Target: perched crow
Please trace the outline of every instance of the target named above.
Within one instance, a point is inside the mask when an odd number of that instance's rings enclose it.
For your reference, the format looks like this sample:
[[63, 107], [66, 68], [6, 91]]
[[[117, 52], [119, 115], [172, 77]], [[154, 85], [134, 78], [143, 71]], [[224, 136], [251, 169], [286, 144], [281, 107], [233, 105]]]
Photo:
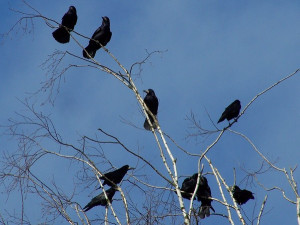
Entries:
[[[77, 20], [76, 8], [74, 6], [70, 6], [68, 12], [64, 14], [64, 15], [62, 18], [62, 23], [59, 27], [59, 28], [55, 30], [52, 34], [56, 41], [57, 41], [60, 43], [68, 43], [70, 39], [70, 35], [69, 32], [71, 32], [76, 24]], [[68, 29], [68, 30], [65, 28], [66, 26]]]
[[89, 45], [83, 51], [83, 57], [87, 58], [91, 58], [87, 55], [86, 50], [93, 59], [95, 57], [96, 51], [100, 49], [101, 47], [100, 42], [104, 47], [110, 41], [112, 34], [112, 33], [110, 30], [110, 22], [109, 18], [105, 16], [106, 17], [102, 17], [102, 25], [96, 30], [92, 36], [92, 37], [89, 42]]
[[123, 178], [127, 172], [129, 170], [134, 168], [131, 168], [127, 165], [124, 166], [114, 171], [106, 173], [103, 177], [99, 178], [102, 180], [104, 180], [103, 186], [104, 185], [106, 184], [112, 187], [117, 184], [120, 183]]
[[[83, 209], [84, 213], [85, 212], [96, 206], [100, 205], [102, 206], [106, 206], [108, 203], [106, 198], [105, 197], [104, 192], [100, 194], [92, 199]], [[112, 199], [116, 191], [114, 188], [109, 188], [111, 189], [106, 190], [106, 193], [108, 198], [111, 203], [112, 201]]]
[[[144, 102], [147, 106], [153, 115], [156, 116], [157, 114], [158, 109], [158, 105], [159, 103], [154, 91], [152, 89], [144, 90], [147, 94], [144, 99]], [[144, 128], [147, 130], [151, 130], [151, 127], [146, 118], [144, 124]], [[149, 118], [152, 124], [154, 129], [158, 128], [157, 127], [157, 126], [154, 122], [154, 120], [150, 114], [148, 113]]]
[[[212, 200], [207, 198], [211, 197], [211, 191], [206, 178], [200, 174], [200, 178], [197, 193], [196, 191], [196, 196], [198, 201], [201, 201], [201, 205], [199, 211], [199, 215], [202, 220], [206, 217], [210, 216], [210, 209], [211, 209], [215, 212], [214, 208], [211, 205]], [[185, 179], [182, 184], [181, 191], [182, 193], [182, 197], [187, 199], [191, 199], [192, 195], [195, 190], [196, 187], [198, 174], [196, 172], [194, 175]]]
[[194, 174], [194, 175], [185, 179], [182, 184], [181, 189], [181, 193], [183, 198], [187, 199], [191, 199], [193, 193], [195, 189], [197, 181], [197, 178], [198, 174]]
[[218, 123], [219, 123], [225, 120], [226, 118], [229, 121], [234, 118], [238, 116], [241, 108], [241, 105], [239, 100], [236, 100], [228, 106], [222, 114], [219, 120], [218, 119]]
[[211, 205], [212, 200], [207, 198], [211, 197], [211, 190], [208, 184], [208, 183], [207, 179], [203, 176], [201, 174], [200, 178], [199, 187], [197, 193], [198, 202], [199, 201], [201, 201], [201, 205], [198, 213], [200, 218], [203, 219], [210, 216], [210, 209], [211, 209], [215, 212], [214, 208]]
[[241, 190], [238, 186], [234, 185], [235, 186], [231, 187], [231, 190], [233, 194], [233, 196], [236, 201], [239, 205], [245, 204], [249, 199], [254, 199], [253, 193], [252, 192], [245, 189]]

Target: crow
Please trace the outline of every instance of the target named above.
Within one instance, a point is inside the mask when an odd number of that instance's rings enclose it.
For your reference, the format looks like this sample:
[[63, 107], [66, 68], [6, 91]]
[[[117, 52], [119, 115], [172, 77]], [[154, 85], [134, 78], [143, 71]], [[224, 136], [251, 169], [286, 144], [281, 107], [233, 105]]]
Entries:
[[[62, 18], [62, 23], [59, 27], [59, 28], [55, 30], [52, 34], [55, 40], [60, 43], [68, 43], [70, 39], [70, 33], [74, 28], [76, 24], [77, 20], [76, 8], [74, 6], [70, 6], [68, 12], [64, 14], [64, 15]], [[66, 26], [67, 28], [67, 29], [65, 28]]]
[[[92, 199], [83, 209], [84, 213], [85, 212], [96, 206], [100, 205], [103, 206], [107, 206], [108, 202], [104, 194], [104, 192], [102, 192], [102, 193]], [[116, 191], [116, 189], [115, 188], [111, 188], [107, 190], [106, 191], [107, 197], [112, 204], [112, 199]]]
[[[144, 99], [144, 102], [147, 106], [153, 115], [156, 116], [157, 114], [158, 109], [158, 105], [159, 103], [154, 91], [151, 89], [147, 89], [149, 90], [144, 90], [145, 94], [146, 92], [147, 94]], [[147, 113], [150, 120], [154, 129], [158, 128], [157, 127], [157, 126], [154, 122], [154, 120], [150, 114], [148, 113]], [[151, 127], [146, 118], [144, 124], [144, 128], [147, 130], [151, 130]]]
[[[94, 58], [97, 50], [99, 50], [101, 47], [102, 44], [102, 46], [106, 46], [109, 41], [110, 41], [112, 34], [112, 33], [110, 30], [110, 20], [109, 18], [105, 16], [106, 17], [102, 17], [102, 25], [95, 31], [90, 40], [88, 45], [83, 51], [83, 57], [88, 58]], [[101, 45], [100, 45], [99, 43], [101, 43]]]
[[104, 174], [105, 175], [99, 178], [102, 180], [104, 180], [103, 185], [107, 184], [107, 185], [112, 187], [121, 182], [121, 181], [129, 169], [135, 169], [128, 166], [130, 165], [124, 165], [124, 166], [118, 169], [108, 173]]
[[222, 114], [219, 120], [218, 119], [218, 123], [219, 123], [225, 120], [226, 118], [229, 121], [234, 118], [238, 116], [241, 108], [241, 105], [239, 100], [236, 100], [228, 106]]
[[208, 184], [207, 178], [201, 175], [200, 178], [199, 187], [197, 193], [197, 200], [202, 202], [198, 214], [201, 219], [203, 219], [210, 216], [210, 209], [212, 209], [214, 213], [215, 212], [214, 208], [211, 205], [212, 200], [208, 198], [212, 197], [211, 196], [211, 190]]
[[183, 182], [180, 190], [181, 190], [182, 197], [186, 199], [191, 199], [193, 193], [195, 189], [197, 181], [197, 177], [198, 175], [197, 173], [195, 177], [195, 174], [191, 177], [186, 178]]
[[[211, 191], [207, 181], [206, 177], [200, 175], [199, 181], [198, 188], [196, 193], [197, 201], [201, 201], [201, 205], [199, 211], [199, 216], [202, 220], [206, 217], [210, 216], [210, 209], [211, 209], [215, 212], [214, 208], [211, 205], [212, 200], [208, 198], [211, 197]], [[192, 195], [195, 190], [197, 182], [198, 173], [196, 173], [192, 176], [187, 178], [183, 181], [181, 189], [182, 197], [187, 199], [191, 199]]]
[[231, 191], [233, 194], [233, 196], [236, 201], [239, 205], [245, 204], [249, 199], [254, 199], [253, 193], [252, 192], [245, 189], [241, 190], [238, 186], [234, 185], [235, 186], [231, 187]]

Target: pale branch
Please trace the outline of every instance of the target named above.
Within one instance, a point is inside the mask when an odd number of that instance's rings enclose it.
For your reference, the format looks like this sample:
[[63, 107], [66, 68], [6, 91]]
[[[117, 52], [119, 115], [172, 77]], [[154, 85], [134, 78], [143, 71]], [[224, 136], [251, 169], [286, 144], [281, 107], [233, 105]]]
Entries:
[[[90, 225], [91, 225], [89, 221], [89, 220], [85, 214], [84, 213], [84, 217], [83, 219], [80, 213], [79, 208], [78, 206], [80, 205], [76, 204], [75, 203], [74, 208], [78, 217], [83, 225], [87, 224]], [[85, 222], [86, 220], [86, 224]]]
[[[235, 210], [235, 206], [230, 204], [227, 202], [225, 202], [221, 200], [216, 198], [211, 197], [208, 199], [210, 199], [219, 203], [227, 207], [231, 208]], [[213, 214], [216, 215], [216, 213]], [[227, 216], [226, 216], [227, 218], [229, 217]]]
[[285, 192], [282, 188], [275, 186], [270, 188], [266, 188], [265, 186], [258, 182], [258, 184], [262, 187], [267, 191], [279, 190], [282, 194], [283, 197], [288, 201], [293, 204], [296, 204], [296, 202], [290, 199], [286, 196]]
[[298, 168], [297, 167], [296, 165], [294, 169], [290, 168], [290, 174], [291, 180], [290, 185], [291, 185], [294, 192], [297, 198], [299, 198], [297, 183], [294, 178], [294, 174], [293, 176], [294, 171]]
[[263, 213], [265, 205], [267, 201], [268, 196], [266, 195], [261, 206], [261, 208], [259, 212], [259, 214], [257, 220], [257, 225], [259, 225], [261, 220], [261, 217]]
[[127, 224], [130, 224], [130, 221], [129, 214], [127, 201], [124, 193], [122, 189], [120, 188], [122, 187], [118, 187], [118, 191], [120, 192], [122, 199], [123, 202], [125, 207], [125, 212]]
[[[152, 188], [165, 190], [174, 191], [174, 190], [170, 188], [164, 187], [153, 185], [150, 184], [143, 181], [139, 179], [135, 176], [131, 176], [133, 179], [145, 186]], [[133, 184], [133, 183], [129, 181], [129, 182]]]
[[285, 77], [276, 82], [258, 94], [248, 103], [237, 118], [237, 119], [245, 113], [245, 112], [248, 108], [256, 99], [270, 90], [284, 81], [290, 78], [300, 71], [300, 68], [297, 69], [297, 70]]
[[231, 192], [229, 187], [226, 183], [224, 179], [220, 174], [216, 168], [215, 171], [218, 176], [222, 182], [224, 186], [225, 186], [228, 191], [230, 195], [233, 200], [234, 206], [235, 206], [235, 210], [242, 224], [245, 225], [246, 223], [242, 215], [235, 199], [233, 196], [232, 192]]
[[[272, 163], [261, 153], [250, 139], [245, 135], [239, 132], [229, 129], [229, 131], [238, 135], [239, 135], [245, 139], [259, 155], [263, 160], [269, 164], [272, 168], [278, 171], [283, 173], [286, 177], [286, 178], [290, 185], [294, 193], [295, 193], [296, 197], [298, 196], [298, 190], [294, 188], [297, 187], [294, 185], [295, 183], [294, 179], [290, 177], [285, 168], [280, 168], [276, 166]], [[281, 190], [285, 199], [291, 202], [293, 202], [285, 196], [284, 191], [277, 187], [274, 189], [278, 189]]]
[[191, 217], [191, 215], [193, 207], [193, 201], [198, 190], [200, 181], [200, 176], [202, 172], [201, 173], [200, 166], [197, 172], [198, 173], [197, 177], [196, 186], [195, 186], [196, 188], [194, 189], [190, 202], [188, 215], [190, 219]]
[[261, 158], [265, 161], [274, 169], [284, 173], [285, 170], [278, 167], [277, 167], [272, 163], [261, 153], [250, 139], [245, 135], [239, 132], [229, 129], [228, 129], [229, 131], [242, 137], [247, 141], [258, 154]]
[[236, 185], [236, 172], [235, 168], [233, 168], [234, 182], [233, 186], [234, 185]]
[[[226, 204], [225, 206], [226, 206], [227, 211], [228, 215], [228, 219], [231, 224], [234, 225], [234, 222], [233, 222], [231, 213], [229, 205], [225, 197], [222, 187], [221, 183], [219, 179], [219, 174], [217, 170], [212, 164], [210, 158], [209, 160], [207, 156], [204, 156], [207, 161], [208, 162], [215, 177], [216, 181], [218, 185], [219, 190], [223, 200]], [[243, 221], [242, 219], [241, 221]]]
[[145, 58], [138, 62], [133, 63], [130, 68], [129, 73], [130, 74], [132, 75], [132, 72], [135, 66], [138, 66], [139, 68], [139, 73], [137, 74], [141, 74], [142, 69], [141, 68], [142, 65], [145, 64], [152, 55], [157, 53], [162, 54], [165, 52], [167, 52], [167, 50], [161, 51], [153, 51], [149, 53], [146, 49], [147, 56]]
[[[97, 61], [93, 58], [90, 57], [91, 60], [87, 60], [72, 54], [74, 56], [83, 60], [91, 62], [96, 65], [100, 67], [100, 70], [107, 73], [112, 75], [120, 81], [126, 86], [131, 89], [130, 82], [124, 78], [124, 76], [119, 73], [114, 72], [113, 70], [107, 67], [102, 65]], [[112, 57], [129, 77], [128, 72], [118, 61], [104, 46], [96, 40], [94, 40], [96, 42], [101, 45], [104, 50]], [[71, 36], [73, 39], [77, 44], [81, 48], [88, 54], [83, 45], [81, 45], [79, 41], [73, 36], [71, 34]], [[94, 39], [90, 39], [92, 40]]]
[[219, 134], [218, 136], [213, 143], [209, 145], [206, 149], [201, 155], [201, 156], [198, 161], [198, 167], [200, 167], [201, 161], [204, 156], [206, 156], [206, 155], [213, 146], [216, 145], [224, 133], [226, 131], [223, 129]]
[[164, 132], [163, 133], [164, 135], [171, 140], [172, 143], [173, 141], [173, 145], [174, 143], [176, 147], [188, 155], [198, 157], [202, 156], [200, 155], [202, 154], [197, 154], [189, 152], [182, 147], [178, 144], [177, 143], [176, 141], [167, 134]]
[[[164, 155], [163, 150], [160, 143], [158, 138], [153, 127], [152, 128], [152, 132], [154, 136], [158, 146], [162, 160], [173, 182], [173, 186], [175, 186], [178, 197], [182, 211], [182, 212], [184, 216], [186, 225], [187, 224], [189, 224], [189, 218], [186, 217], [186, 213], [183, 202], [180, 189], [179, 189], [177, 173], [176, 168], [176, 163], [175, 159], [171, 157], [172, 163], [174, 167], [175, 172], [174, 176], [171, 171]], [[159, 125], [157, 125], [157, 130], [158, 128], [161, 132]], [[164, 142], [164, 146], [166, 147], [166, 142]], [[169, 151], [168, 152], [169, 154]], [[171, 155], [172, 157], [172, 154]]]
[[[165, 163], [165, 165], [173, 181], [173, 185], [175, 186], [179, 202], [184, 218], [185, 224], [189, 224], [190, 222], [190, 216], [187, 215], [184, 206], [183, 200], [180, 189], [178, 183], [178, 177], [177, 172], [176, 161], [171, 152], [168, 146], [161, 129], [160, 128], [159, 124], [157, 123], [158, 124], [157, 128], [164, 145], [171, 159], [173, 165], [174, 175], [173, 175], [168, 166], [166, 161], [164, 157], [163, 160]], [[164, 156], [157, 136], [152, 126], [152, 133], [153, 133], [158, 145], [161, 150], [161, 155]]]
[[[121, 225], [121, 223], [111, 203], [111, 202], [108, 197], [101, 180], [100, 177], [101, 176], [103, 175], [101, 172], [99, 177], [99, 172], [97, 168], [96, 168], [93, 170], [98, 181], [105, 197], [107, 202], [106, 206], [104, 207], [110, 207], [111, 210], [113, 215], [116, 220], [116, 222], [120, 225]], [[124, 206], [127, 207], [127, 205]]]
[[104, 218], [105, 223], [103, 224], [108, 225], [109, 224], [108, 221], [108, 208], [109, 207], [105, 206], [105, 220]]
[[[30, 171], [30, 175], [34, 178], [28, 177], [28, 178], [33, 184], [37, 194], [43, 199], [59, 211], [64, 218], [71, 224], [75, 224], [74, 223], [66, 211], [64, 207], [64, 203], [62, 202], [62, 198], [63, 199], [61, 195], [58, 195], [48, 186], [32, 173]], [[45, 194], [48, 195], [49, 198], [53, 200], [54, 201], [51, 201], [47, 200], [43, 195]], [[41, 194], [40, 190], [37, 189], [39, 188], [43, 191]]]

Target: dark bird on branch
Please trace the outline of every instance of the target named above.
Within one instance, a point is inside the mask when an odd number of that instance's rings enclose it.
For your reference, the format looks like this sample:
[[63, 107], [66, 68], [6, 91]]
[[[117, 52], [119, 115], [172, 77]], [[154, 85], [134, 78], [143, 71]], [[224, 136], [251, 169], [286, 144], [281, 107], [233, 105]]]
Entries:
[[200, 218], [203, 219], [210, 216], [210, 209], [212, 209], [214, 213], [215, 212], [214, 208], [211, 205], [212, 200], [208, 198], [211, 198], [211, 190], [208, 184], [207, 178], [201, 175], [200, 178], [199, 187], [197, 193], [198, 202], [199, 201], [201, 201], [201, 205], [198, 213]]
[[[206, 217], [210, 216], [210, 209], [211, 209], [215, 212], [214, 208], [211, 205], [212, 200], [210, 199], [211, 195], [211, 191], [207, 180], [205, 176], [200, 175], [198, 187], [197, 191], [195, 196], [196, 196], [198, 201], [201, 201], [201, 205], [199, 211], [199, 216], [202, 220]], [[181, 189], [182, 197], [187, 199], [191, 199], [192, 195], [196, 188], [197, 182], [198, 173], [196, 173], [192, 176], [187, 178], [183, 181]]]
[[[144, 99], [144, 102], [147, 106], [153, 115], [156, 116], [157, 114], [158, 109], [158, 105], [159, 103], [154, 91], [151, 89], [147, 89], [149, 90], [144, 90], [145, 94], [146, 92], [147, 94]], [[151, 122], [154, 129], [158, 128], [154, 121], [153, 117], [147, 112], [149, 118]], [[147, 130], [151, 130], [151, 127], [146, 118], [144, 124], [144, 128]]]
[[102, 180], [104, 180], [103, 185], [107, 184], [108, 185], [112, 187], [116, 185], [117, 184], [119, 184], [127, 172], [128, 170], [135, 169], [128, 166], [130, 165], [124, 165], [124, 166], [118, 169], [108, 173], [104, 174], [105, 175], [99, 178]]
[[60, 43], [68, 43], [70, 39], [70, 33], [74, 28], [76, 24], [77, 20], [76, 8], [74, 6], [70, 6], [68, 12], [64, 14], [64, 15], [62, 18], [62, 22], [58, 29], [55, 30], [52, 34], [56, 41], [57, 41]]
[[234, 118], [236, 118], [239, 114], [241, 107], [240, 101], [238, 100], [236, 100], [228, 106], [222, 114], [219, 120], [218, 119], [218, 123], [219, 123], [225, 120], [226, 118], [229, 121]]
[[83, 209], [84, 213], [85, 212], [96, 206], [100, 206], [99, 205], [103, 206], [107, 206], [108, 202], [107, 200], [108, 197], [109, 200], [111, 204], [113, 200], [112, 199], [116, 191], [116, 189], [115, 188], [111, 188], [107, 190], [106, 189], [107, 199], [106, 197], [105, 198], [104, 192], [103, 192], [97, 196], [92, 199]]
[[88, 58], [94, 58], [97, 50], [99, 50], [102, 46], [106, 46], [109, 41], [110, 41], [112, 34], [112, 33], [110, 30], [110, 20], [109, 18], [105, 16], [106, 17], [102, 17], [102, 25], [95, 31], [90, 40], [88, 45], [83, 51], [83, 57]]
[[245, 189], [241, 190], [238, 186], [234, 185], [235, 186], [231, 187], [231, 191], [233, 194], [233, 196], [236, 201], [239, 205], [245, 204], [249, 199], [254, 199], [253, 193], [252, 192]]
[[191, 199], [193, 193], [195, 189], [197, 182], [197, 178], [198, 174], [194, 174], [193, 176], [186, 178], [183, 182], [180, 190], [181, 190], [182, 197], [186, 199]]

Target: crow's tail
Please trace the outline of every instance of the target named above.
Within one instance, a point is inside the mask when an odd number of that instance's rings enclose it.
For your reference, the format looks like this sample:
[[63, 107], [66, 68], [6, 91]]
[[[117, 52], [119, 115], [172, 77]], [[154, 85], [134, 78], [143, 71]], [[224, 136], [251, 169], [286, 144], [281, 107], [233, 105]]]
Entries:
[[209, 217], [210, 215], [210, 209], [211, 209], [215, 212], [214, 208], [210, 205], [201, 205], [200, 210], [199, 208], [199, 213], [198, 213], [200, 218], [203, 219], [206, 217]]
[[70, 35], [68, 31], [63, 27], [59, 27], [59, 28], [55, 30], [52, 34], [55, 40], [60, 43], [68, 43], [70, 39]]
[[[94, 48], [89, 45], [84, 49], [86, 50], [83, 50], [83, 57], [85, 58], [89, 58], [87, 59], [91, 58], [88, 56], [90, 55], [92, 59], [93, 58], [95, 57], [96, 51]], [[86, 53], [87, 51], [88, 53], [89, 54]]]
[[[151, 129], [151, 127], [147, 120], [147, 118], [146, 118], [144, 123], [144, 127], [145, 129], [150, 131]], [[154, 129], [158, 128], [157, 127], [156, 123], [154, 122], [152, 118], [150, 118], [150, 120]]]

